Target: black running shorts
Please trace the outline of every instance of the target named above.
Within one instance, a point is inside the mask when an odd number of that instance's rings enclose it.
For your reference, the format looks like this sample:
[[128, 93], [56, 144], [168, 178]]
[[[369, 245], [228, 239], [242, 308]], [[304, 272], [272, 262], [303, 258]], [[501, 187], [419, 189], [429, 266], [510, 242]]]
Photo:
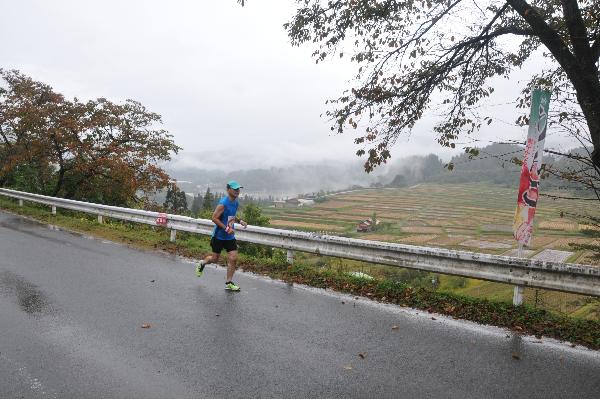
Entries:
[[236, 241], [235, 239], [229, 240], [221, 240], [214, 237], [212, 237], [210, 242], [213, 253], [215, 253], [220, 254], [224, 248], [227, 252], [237, 250], [237, 246]]

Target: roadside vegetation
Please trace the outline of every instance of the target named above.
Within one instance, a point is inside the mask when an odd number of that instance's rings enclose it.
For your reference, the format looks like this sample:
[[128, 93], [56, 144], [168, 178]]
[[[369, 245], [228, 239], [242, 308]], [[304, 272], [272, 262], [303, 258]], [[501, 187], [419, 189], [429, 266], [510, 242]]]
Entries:
[[[245, 243], [240, 250], [240, 265], [245, 270], [291, 283], [304, 284], [320, 288], [327, 288], [388, 303], [420, 309], [428, 312], [444, 314], [453, 317], [508, 328], [517, 333], [530, 334], [538, 338], [549, 337], [567, 341], [594, 349], [600, 349], [600, 322], [597, 315], [589, 314], [573, 317], [528, 305], [516, 307], [502, 298], [490, 299], [472, 297], [451, 291], [455, 289], [468, 289], [470, 280], [457, 277], [443, 277], [413, 270], [393, 268], [306, 254], [297, 254], [293, 265], [287, 265], [285, 251]], [[15, 201], [0, 197], [0, 208], [73, 231], [97, 237], [125, 243], [139, 249], [164, 251], [186, 257], [198, 259], [210, 250], [208, 237], [179, 232], [175, 243], [169, 242], [169, 233], [167, 229], [107, 219], [104, 224], [98, 224], [96, 217], [60, 209], [57, 215], [51, 215], [48, 207], [26, 203], [22, 208]], [[258, 224], [266, 224], [269, 220], [261, 215], [260, 208], [251, 205], [244, 208], [244, 216]], [[357, 277], [348, 272], [359, 271], [374, 278]], [[597, 305], [597, 299], [583, 299]]]

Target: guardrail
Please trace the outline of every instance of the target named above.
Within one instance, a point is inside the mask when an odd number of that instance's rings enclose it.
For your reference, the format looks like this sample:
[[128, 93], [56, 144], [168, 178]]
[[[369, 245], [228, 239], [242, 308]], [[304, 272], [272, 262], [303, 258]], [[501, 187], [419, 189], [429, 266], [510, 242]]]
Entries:
[[[389, 243], [294, 231], [252, 226], [242, 229], [237, 226], [236, 239], [288, 250], [288, 261], [293, 262], [293, 250], [321, 255], [330, 256], [446, 274], [512, 284], [518, 287], [532, 287], [600, 297], [600, 267], [585, 265], [551, 262], [444, 249]], [[176, 240], [176, 230], [208, 235], [212, 233], [214, 225], [210, 220], [104, 205], [51, 197], [5, 189], [0, 189], [0, 195], [18, 199], [21, 206], [23, 201], [45, 204], [51, 207], [54, 215], [58, 207], [97, 215], [100, 223], [106, 217], [164, 227], [171, 229], [171, 241]], [[522, 303], [516, 294], [513, 303], [518, 304]]]

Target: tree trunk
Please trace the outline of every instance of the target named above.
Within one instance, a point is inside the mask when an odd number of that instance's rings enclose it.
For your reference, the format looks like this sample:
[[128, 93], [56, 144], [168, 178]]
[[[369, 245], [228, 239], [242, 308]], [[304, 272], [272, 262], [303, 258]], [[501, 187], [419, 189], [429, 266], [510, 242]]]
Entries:
[[559, 35], [557, 31], [547, 23], [539, 12], [531, 7], [527, 0], [506, 0], [516, 12], [520, 14], [533, 30], [535, 34], [553, 55], [564, 70], [575, 89], [578, 101], [587, 122], [593, 146], [592, 161], [596, 167], [600, 168], [600, 82], [598, 74], [597, 59], [595, 53], [587, 40], [587, 33], [577, 1], [563, 0], [563, 15], [568, 28], [573, 52]]
[[594, 66], [593, 68], [587, 68], [587, 73], [583, 73], [578, 76], [570, 77], [576, 91], [578, 102], [586, 119], [590, 135], [594, 149], [592, 153], [592, 160], [595, 166], [600, 168], [600, 81], [598, 78], [598, 73]]
[[65, 169], [62, 166], [59, 171], [58, 180], [53, 191], [52, 196], [56, 197], [60, 191], [64, 182]]

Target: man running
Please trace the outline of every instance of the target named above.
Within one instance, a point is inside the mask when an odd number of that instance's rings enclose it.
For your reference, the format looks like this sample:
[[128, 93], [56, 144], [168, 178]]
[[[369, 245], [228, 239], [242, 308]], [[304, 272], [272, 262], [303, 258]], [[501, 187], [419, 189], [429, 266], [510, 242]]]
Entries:
[[227, 251], [228, 263], [225, 286], [225, 290], [236, 291], [240, 291], [240, 287], [235, 284], [232, 280], [235, 271], [238, 252], [235, 238], [234, 225], [237, 222], [246, 227], [247, 223], [236, 216], [239, 203], [238, 198], [242, 186], [237, 182], [233, 180], [227, 183], [227, 195], [220, 200], [212, 216], [212, 220], [216, 225], [212, 233], [211, 242], [212, 253], [199, 262], [196, 268], [196, 274], [198, 277], [202, 276], [205, 264], [217, 262], [223, 249]]

